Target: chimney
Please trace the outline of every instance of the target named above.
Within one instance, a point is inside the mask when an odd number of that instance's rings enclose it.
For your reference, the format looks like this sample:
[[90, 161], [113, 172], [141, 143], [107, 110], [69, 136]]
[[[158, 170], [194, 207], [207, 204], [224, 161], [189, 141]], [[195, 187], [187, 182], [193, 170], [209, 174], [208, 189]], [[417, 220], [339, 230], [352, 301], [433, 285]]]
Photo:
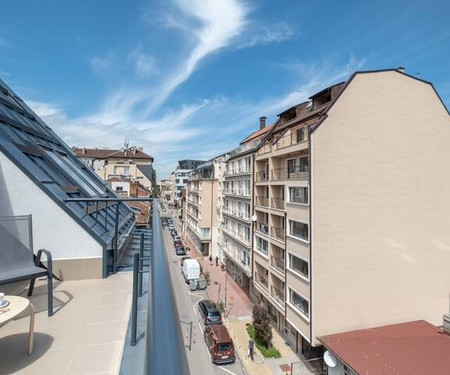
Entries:
[[86, 153], [86, 149], [84, 146], [82, 149], [82, 154], [85, 154]]
[[400, 66], [396, 68], [397, 71], [403, 73], [405, 73], [405, 67], [401, 66]]
[[[444, 314], [443, 317], [443, 328], [444, 332], [448, 335], [450, 335], [450, 302], [449, 305], [449, 313]], [[450, 301], [450, 298], [449, 299]]]
[[262, 116], [264, 117], [260, 117], [260, 130], [264, 128], [265, 128], [266, 124], [266, 118], [268, 117]]

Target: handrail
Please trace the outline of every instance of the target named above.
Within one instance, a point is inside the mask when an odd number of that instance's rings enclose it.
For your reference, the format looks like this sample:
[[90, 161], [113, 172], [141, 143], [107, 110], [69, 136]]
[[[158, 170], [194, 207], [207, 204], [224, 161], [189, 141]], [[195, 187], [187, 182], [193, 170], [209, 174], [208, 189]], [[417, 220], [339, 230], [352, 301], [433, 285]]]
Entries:
[[144, 375], [179, 375], [190, 374], [184, 344], [180, 322], [172, 285], [162, 238], [162, 232], [160, 218], [160, 214], [157, 204], [153, 204], [152, 231], [152, 252], [151, 259], [148, 292], [148, 309], [146, 339], [146, 345], [144, 357]]

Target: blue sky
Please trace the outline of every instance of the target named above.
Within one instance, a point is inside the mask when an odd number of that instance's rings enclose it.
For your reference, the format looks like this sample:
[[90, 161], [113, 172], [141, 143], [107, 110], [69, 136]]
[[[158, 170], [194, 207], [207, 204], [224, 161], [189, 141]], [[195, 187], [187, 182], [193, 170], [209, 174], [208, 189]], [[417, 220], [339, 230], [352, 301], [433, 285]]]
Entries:
[[381, 69], [405, 66], [407, 73], [432, 81], [446, 104], [450, 105], [450, 27], [448, 23], [450, 3], [445, 1], [308, 1], [174, 0], [149, 1], [21, 0], [0, 0], [0, 77], [27, 102], [70, 146], [121, 148], [125, 138], [154, 156], [158, 178], [167, 177], [181, 158], [207, 159], [233, 148], [249, 133], [257, 129], [260, 116], [267, 116], [269, 122], [276, 120], [276, 114], [305, 99], [321, 88], [346, 79], [355, 70]]

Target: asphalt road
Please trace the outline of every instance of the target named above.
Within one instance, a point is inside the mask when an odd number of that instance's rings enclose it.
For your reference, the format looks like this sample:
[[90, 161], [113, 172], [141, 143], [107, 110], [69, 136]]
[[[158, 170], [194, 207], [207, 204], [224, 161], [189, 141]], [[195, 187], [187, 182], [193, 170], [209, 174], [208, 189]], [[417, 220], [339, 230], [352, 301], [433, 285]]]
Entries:
[[[190, 322], [192, 322], [192, 337], [191, 350], [186, 348], [187, 357], [191, 375], [207, 375], [212, 374], [223, 375], [227, 374], [236, 375], [246, 375], [238, 355], [235, 363], [224, 365], [216, 365], [212, 364], [210, 354], [204, 341], [203, 334], [203, 324], [198, 309], [198, 302], [203, 299], [207, 299], [207, 295], [205, 291], [199, 291], [191, 292], [182, 275], [179, 261], [180, 257], [175, 254], [172, 244], [172, 240], [169, 232], [167, 228], [163, 228], [163, 239], [168, 260], [171, 279], [180, 318], [182, 322], [182, 328], [186, 346], [188, 346], [190, 337]], [[161, 217], [169, 217], [169, 212], [166, 207], [166, 211], [161, 210]], [[177, 219], [172, 217], [177, 231], [180, 230]]]

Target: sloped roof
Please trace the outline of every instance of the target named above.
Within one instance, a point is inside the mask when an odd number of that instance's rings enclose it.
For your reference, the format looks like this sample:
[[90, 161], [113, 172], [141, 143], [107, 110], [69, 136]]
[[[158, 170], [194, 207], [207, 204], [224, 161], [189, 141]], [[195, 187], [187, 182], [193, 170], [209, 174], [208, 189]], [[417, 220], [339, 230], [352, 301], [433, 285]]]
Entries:
[[127, 149], [106, 149], [75, 147], [74, 152], [79, 156], [89, 158], [107, 159], [108, 158], [119, 158], [142, 159], [153, 159], [153, 157], [145, 153], [137, 148], [132, 147]]
[[272, 128], [274, 125], [274, 123], [271, 124], [261, 129], [259, 129], [256, 131], [247, 136], [244, 140], [240, 142], [241, 145], [259, 137], [262, 136], [272, 129]]
[[379, 327], [375, 328], [359, 330], [329, 335], [319, 338], [321, 342], [351, 368], [359, 374], [365, 374], [390, 375], [394, 374], [405, 375], [421, 375], [425, 374], [442, 375], [447, 375], [449, 371], [450, 335], [444, 334], [442, 330], [425, 321], [416, 321]]
[[[63, 142], [6, 84], [0, 79], [0, 151], [4, 154], [45, 193], [98, 241], [104, 245], [108, 244], [113, 240], [114, 232], [115, 208], [110, 203], [109, 207], [101, 206], [97, 216], [95, 210], [95, 202], [65, 202], [66, 198], [118, 197], [115, 193], [109, 189], [96, 173], [74, 154], [70, 147]], [[132, 212], [128, 206], [121, 204], [119, 215], [119, 236], [124, 235], [134, 224], [134, 218]], [[110, 223], [105, 228], [105, 218]]]
[[147, 165], [139, 164], [141, 165], [137, 165], [137, 167], [144, 175], [147, 179], [152, 180], [153, 176], [154, 170], [152, 165]]

